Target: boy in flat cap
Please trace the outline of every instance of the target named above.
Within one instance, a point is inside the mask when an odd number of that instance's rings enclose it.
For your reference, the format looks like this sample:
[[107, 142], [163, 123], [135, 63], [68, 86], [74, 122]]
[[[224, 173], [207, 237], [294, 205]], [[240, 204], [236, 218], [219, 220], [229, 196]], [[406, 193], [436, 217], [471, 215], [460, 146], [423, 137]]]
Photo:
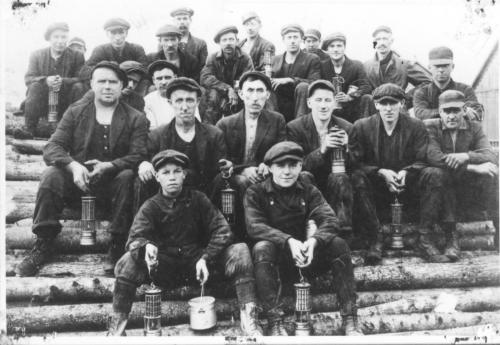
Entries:
[[111, 206], [111, 222], [108, 230], [111, 234], [111, 243], [105, 269], [112, 273], [115, 262], [122, 255], [125, 243], [132, 220], [132, 210], [134, 171], [139, 163], [147, 154], [147, 120], [143, 114], [120, 101], [120, 93], [128, 78], [116, 63], [104, 61], [95, 66], [91, 75], [91, 85], [95, 98], [85, 103], [76, 103], [68, 108], [44, 149], [44, 159], [48, 167], [41, 177], [33, 218], [33, 232], [37, 237], [34, 247], [17, 267], [15, 272], [20, 276], [34, 276], [40, 267], [52, 258], [55, 237], [61, 230], [59, 218], [66, 203], [78, 204], [82, 195], [92, 195], [97, 197], [98, 207]]
[[322, 49], [328, 53], [329, 58], [321, 61], [321, 78], [330, 81], [335, 81], [334, 85], [336, 86], [335, 99], [338, 104], [335, 115], [353, 123], [359, 118], [370, 116], [376, 112], [371, 95], [372, 90], [367, 78], [363, 64], [359, 61], [350, 59], [345, 55], [346, 43], [346, 36], [340, 32], [329, 34], [322, 43]]
[[194, 11], [191, 9], [186, 7], [183, 7], [172, 10], [170, 14], [181, 33], [181, 36], [179, 46], [181, 50], [197, 58], [197, 70], [201, 70], [205, 64], [208, 54], [207, 45], [205, 41], [192, 35], [190, 32], [190, 28]]
[[320, 60], [316, 55], [301, 51], [300, 44], [304, 35], [304, 32], [301, 26], [296, 24], [289, 24], [282, 28], [281, 35], [286, 48], [286, 53], [273, 57], [272, 66], [272, 81], [273, 93], [271, 97], [274, 108], [284, 115], [287, 122], [300, 115], [308, 113], [307, 104], [307, 91], [309, 83], [320, 78]]
[[416, 117], [422, 119], [440, 118], [439, 101], [439, 97], [444, 91], [451, 90], [455, 90], [459, 91], [465, 95], [465, 113], [468, 119], [482, 121], [484, 113], [484, 107], [478, 102], [474, 91], [471, 86], [462, 83], [456, 82], [451, 78], [451, 74], [454, 68], [453, 53], [451, 49], [447, 47], [435, 47], [429, 53], [429, 68], [432, 74], [433, 82], [425, 85], [415, 91], [413, 103]]
[[[298, 177], [302, 169], [303, 149], [294, 142], [285, 141], [275, 145], [269, 149], [264, 158], [264, 162], [270, 166], [271, 178], [249, 187], [244, 199], [248, 235], [256, 242], [252, 252], [258, 297], [269, 322], [272, 336], [288, 335], [283, 325], [283, 311], [280, 301], [281, 282], [299, 281], [299, 273], [313, 279], [327, 270], [333, 270], [334, 290], [337, 294], [346, 335], [361, 335], [357, 328], [356, 289], [349, 247], [345, 241], [336, 235], [339, 228], [337, 218], [319, 190], [311, 184], [302, 182]], [[309, 238], [306, 233], [306, 225], [311, 219], [317, 224], [317, 230]]]
[[237, 44], [238, 40], [237, 35], [239, 30], [234, 26], [228, 26], [220, 29], [215, 35], [214, 40], [220, 47], [219, 51], [210, 55], [207, 59], [206, 64], [201, 71], [200, 82], [207, 92], [207, 107], [204, 120], [209, 123], [214, 124], [220, 119], [222, 115], [228, 115], [239, 110], [239, 100], [236, 89], [237, 83], [243, 73], [253, 70], [253, 64], [249, 55], [243, 52]]
[[260, 36], [260, 31], [262, 24], [260, 17], [254, 12], [248, 12], [242, 16], [242, 23], [244, 26], [247, 34], [246, 38], [240, 41], [238, 45], [241, 49], [251, 57], [255, 70], [258, 71], [264, 72], [266, 63], [265, 58], [267, 53], [269, 59], [268, 63], [270, 67], [272, 57], [275, 55], [275, 48], [274, 44]]
[[323, 51], [320, 47], [321, 47], [321, 32], [316, 29], [307, 29], [304, 34], [303, 40], [304, 44], [304, 51], [310, 53], [317, 55], [320, 59], [320, 61], [327, 60], [329, 59], [329, 55]]
[[381, 260], [383, 239], [380, 230], [380, 217], [384, 221], [389, 221], [389, 206], [396, 198], [404, 204], [406, 216], [411, 216], [411, 210], [419, 210], [419, 229], [420, 235], [419, 248], [425, 258], [432, 262], [448, 262], [447, 257], [435, 254], [432, 244], [429, 239], [429, 233], [437, 221], [433, 216], [433, 210], [439, 208], [438, 201], [439, 193], [436, 179], [425, 168], [425, 164], [428, 141], [428, 134], [422, 121], [411, 117], [402, 111], [404, 104], [405, 93], [401, 87], [388, 83], [380, 86], [374, 91], [373, 96], [378, 112], [370, 117], [361, 119], [355, 122], [349, 138], [349, 149], [353, 166], [352, 181], [354, 192], [354, 204], [358, 215], [353, 220], [355, 228], [359, 229], [369, 244], [369, 249], [366, 259], [367, 263], [376, 264]]
[[[164, 288], [172, 288], [181, 284], [187, 279], [192, 285], [197, 279], [202, 285], [215, 275], [215, 280], [220, 280], [222, 273], [234, 284], [240, 307], [241, 329], [247, 336], [262, 336], [262, 332], [256, 321], [256, 305], [255, 282], [250, 252], [246, 244], [233, 242], [234, 237], [224, 217], [203, 193], [183, 186], [186, 176], [186, 170], [191, 160], [184, 154], [174, 150], [165, 150], [154, 156], [152, 161], [155, 171], [155, 178], [161, 186], [157, 194], [145, 202], [134, 219], [127, 244], [127, 251], [116, 265], [115, 274], [116, 278], [113, 295], [113, 314], [109, 332], [113, 335], [125, 335], [125, 327], [136, 293], [136, 288], [146, 282], [151, 282]], [[219, 271], [218, 279], [214, 271]]]
[[427, 158], [430, 165], [434, 167], [432, 172], [440, 181], [442, 197], [438, 205], [443, 207], [435, 209], [435, 218], [441, 213], [441, 226], [445, 232], [447, 241], [444, 253], [450, 260], [455, 261], [459, 258], [459, 251], [456, 227], [457, 216], [461, 214], [464, 219], [473, 219], [474, 215], [487, 213], [486, 217], [479, 220], [492, 219], [496, 229], [495, 244], [498, 251], [498, 213], [499, 209], [498, 196], [498, 156], [494, 152], [479, 122], [470, 120], [466, 114], [467, 97], [461, 92], [457, 90], [446, 90], [438, 97], [440, 118], [424, 121], [429, 132], [429, 144], [427, 152]]
[[44, 36], [45, 40], [49, 42], [49, 47], [38, 50], [32, 53], [30, 57], [28, 69], [24, 78], [27, 89], [27, 97], [24, 103], [25, 126], [21, 129], [15, 131], [14, 136], [21, 139], [31, 139], [36, 133], [39, 118], [47, 116], [49, 99], [49, 90], [57, 91], [58, 102], [57, 104], [58, 120], [70, 104], [81, 97], [82, 93], [74, 85], [80, 81], [79, 76], [80, 70], [84, 63], [84, 56], [79, 52], [73, 51], [67, 47], [69, 27], [67, 23], [53, 23], [47, 29]]
[[86, 46], [85, 42], [82, 38], [78, 37], [73, 37], [68, 43], [68, 47], [73, 50], [77, 51], [85, 55], [86, 51]]

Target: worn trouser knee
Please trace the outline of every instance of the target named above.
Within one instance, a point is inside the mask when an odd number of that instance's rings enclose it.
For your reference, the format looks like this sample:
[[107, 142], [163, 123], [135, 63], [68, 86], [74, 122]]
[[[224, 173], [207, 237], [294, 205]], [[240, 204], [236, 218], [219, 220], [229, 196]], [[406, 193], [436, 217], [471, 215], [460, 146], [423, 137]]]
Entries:
[[41, 82], [34, 82], [28, 85], [27, 93], [27, 97], [25, 103], [25, 123], [29, 130], [34, 130], [38, 123], [39, 118], [46, 115], [48, 108], [48, 86], [44, 82], [40, 81]]
[[250, 302], [255, 302], [256, 300], [254, 272], [254, 268], [249, 248], [246, 243], [237, 243], [229, 246], [225, 251], [225, 275], [234, 281], [235, 288], [239, 303], [243, 305]]
[[433, 225], [439, 221], [440, 214], [444, 215], [442, 221], [447, 222], [454, 222], [455, 218], [455, 211], [456, 205], [455, 197], [451, 194], [455, 193], [448, 187], [447, 183], [450, 179], [449, 173], [443, 169], [435, 167], [425, 167], [420, 173], [419, 179], [418, 181], [420, 193], [419, 197], [420, 205], [420, 216], [421, 230], [425, 232], [430, 229]]
[[113, 309], [114, 311], [128, 314], [130, 311], [135, 298], [136, 288], [145, 282], [147, 278], [147, 270], [145, 262], [134, 259], [130, 252], [126, 252], [118, 261], [115, 266], [114, 272], [116, 277], [113, 298]]
[[294, 118], [295, 117], [296, 118], [309, 112], [309, 109], [307, 105], [307, 95], [309, 84], [305, 82], [300, 82], [295, 88], [294, 96], [295, 100]]

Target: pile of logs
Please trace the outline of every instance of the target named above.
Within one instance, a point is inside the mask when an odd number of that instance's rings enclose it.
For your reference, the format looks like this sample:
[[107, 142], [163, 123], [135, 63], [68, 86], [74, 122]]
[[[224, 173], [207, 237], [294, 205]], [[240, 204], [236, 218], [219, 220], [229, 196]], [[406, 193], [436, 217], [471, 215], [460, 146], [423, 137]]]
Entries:
[[[405, 249], [400, 251], [386, 250], [381, 264], [377, 266], [364, 266], [364, 250], [353, 250], [353, 258], [358, 294], [359, 324], [366, 335], [444, 335], [470, 336], [500, 328], [500, 259], [493, 246], [494, 227], [491, 221], [459, 223], [461, 258], [458, 262], [442, 264], [425, 262], [414, 248], [419, 234], [414, 224], [404, 224], [403, 231]], [[97, 223], [97, 244], [91, 247], [79, 246], [80, 225], [78, 208], [63, 212], [63, 230], [56, 239], [55, 246], [57, 254], [53, 261], [42, 267], [36, 277], [15, 278], [14, 268], [30, 250], [34, 242], [31, 226], [38, 181], [45, 167], [41, 153], [46, 141], [38, 140], [16, 140], [9, 138], [6, 150], [6, 211], [7, 276], [6, 283], [8, 334], [50, 335], [57, 331], [64, 336], [105, 336], [111, 306], [114, 278], [105, 275], [103, 268], [107, 248], [110, 238], [106, 230], [109, 223], [103, 219]], [[177, 336], [195, 335], [232, 337], [242, 335], [239, 326], [239, 312], [234, 290], [228, 282], [219, 281], [210, 283], [205, 293], [217, 297], [216, 307], [218, 320], [217, 328], [200, 334], [189, 329], [189, 299], [200, 295], [200, 287], [185, 286], [163, 292], [162, 313], [162, 335]], [[312, 326], [314, 335], [341, 335], [342, 329], [337, 298], [332, 289], [333, 275], [327, 274], [312, 281]], [[144, 292], [146, 286], [138, 288], [127, 331], [128, 335], [143, 336]], [[287, 315], [285, 327], [293, 333], [294, 293], [292, 287], [283, 287], [283, 303]], [[444, 233], [436, 227], [435, 240], [440, 246], [444, 246]], [[391, 227], [383, 226], [386, 244], [390, 243]], [[97, 218], [104, 219], [105, 215], [98, 213]]]

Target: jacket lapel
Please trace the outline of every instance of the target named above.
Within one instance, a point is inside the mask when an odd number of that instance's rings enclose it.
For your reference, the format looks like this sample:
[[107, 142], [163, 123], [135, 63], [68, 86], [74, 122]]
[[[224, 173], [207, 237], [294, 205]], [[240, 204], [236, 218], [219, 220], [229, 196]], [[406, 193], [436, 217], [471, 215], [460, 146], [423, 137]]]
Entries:
[[110, 131], [110, 151], [113, 152], [118, 139], [123, 131], [125, 126], [126, 119], [127, 113], [123, 106], [119, 103], [115, 109], [112, 117]]
[[373, 117], [373, 125], [371, 133], [372, 139], [371, 141], [375, 144], [373, 148], [375, 156], [375, 161], [378, 162], [380, 158], [379, 153], [379, 139], [380, 123], [381, 119], [379, 114], [378, 114]]
[[89, 102], [86, 108], [82, 111], [80, 119], [78, 123], [78, 127], [85, 129], [85, 137], [83, 138], [84, 142], [83, 149], [85, 153], [84, 159], [87, 160], [87, 154], [91, 139], [92, 139], [95, 126], [96, 110], [94, 102]]
[[267, 136], [267, 134], [270, 128], [269, 120], [266, 112], [264, 110], [260, 115], [257, 121], [256, 136], [253, 145], [254, 152], [258, 152], [257, 151], [263, 139]]
[[301, 69], [305, 55], [302, 51], [299, 51], [299, 52], [292, 66], [291, 65], [291, 70], [290, 75], [299, 75], [301, 74], [296, 71], [300, 69]]
[[306, 137], [305, 138], [308, 143], [309, 148], [315, 148], [318, 146], [319, 142], [319, 138], [316, 127], [313, 120], [311, 112], [305, 116], [306, 117], [304, 125], [305, 133], [307, 133]]
[[[235, 137], [234, 139], [236, 143], [235, 142], [235, 147], [239, 147], [238, 157], [244, 157], [245, 146], [246, 138], [246, 129], [244, 117], [244, 109], [238, 113], [238, 114], [235, 120], [234, 128], [233, 129], [233, 134]], [[242, 144], [239, 143], [244, 143]]]
[[208, 149], [207, 144], [208, 143], [206, 130], [198, 120], [196, 120], [195, 128], [196, 134], [195, 132], [196, 142], [196, 147], [198, 158], [200, 162], [201, 170], [202, 168], [203, 170], [206, 165], [206, 150]]

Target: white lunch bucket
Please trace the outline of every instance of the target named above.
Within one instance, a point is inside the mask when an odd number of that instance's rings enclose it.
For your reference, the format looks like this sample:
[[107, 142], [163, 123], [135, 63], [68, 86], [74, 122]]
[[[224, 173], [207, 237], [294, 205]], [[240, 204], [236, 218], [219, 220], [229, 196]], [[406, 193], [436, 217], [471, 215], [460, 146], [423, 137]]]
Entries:
[[193, 298], [188, 302], [190, 307], [190, 328], [194, 330], [207, 330], [214, 327], [217, 323], [217, 319], [215, 309], [215, 298], [210, 296], [199, 297]]

